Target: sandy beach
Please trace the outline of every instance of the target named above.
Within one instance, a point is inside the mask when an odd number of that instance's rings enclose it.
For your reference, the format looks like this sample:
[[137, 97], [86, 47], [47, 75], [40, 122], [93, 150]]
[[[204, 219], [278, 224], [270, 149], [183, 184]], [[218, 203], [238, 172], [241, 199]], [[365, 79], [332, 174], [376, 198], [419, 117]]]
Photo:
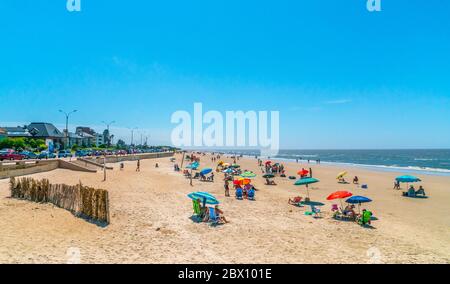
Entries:
[[[184, 175], [173, 171], [173, 165], [168, 158], [141, 161], [141, 172], [135, 172], [136, 162], [126, 162], [124, 171], [119, 171], [119, 164], [111, 164], [115, 169], [108, 172], [108, 180], [102, 183], [103, 173], [83, 173], [59, 169], [49, 172], [32, 175], [36, 179], [47, 178], [53, 183], [75, 184], [81, 181], [85, 185], [106, 189], [110, 194], [111, 225], [101, 227], [74, 216], [69, 212], [49, 204], [38, 204], [9, 198], [8, 180], [0, 180], [0, 263], [69, 263], [73, 251], [80, 251], [80, 263], [295, 263], [450, 263], [450, 177], [425, 175], [419, 175], [430, 199], [413, 199], [401, 197], [401, 192], [392, 189], [394, 178], [402, 173], [376, 171], [338, 166], [308, 164], [285, 163], [287, 175], [294, 175], [299, 169], [312, 167], [314, 176], [322, 182], [313, 185], [310, 191], [311, 199], [325, 204], [322, 208], [323, 218], [316, 219], [303, 213], [309, 208], [295, 207], [287, 203], [289, 198], [306, 195], [305, 187], [294, 187], [293, 181], [286, 178], [276, 178], [277, 186], [265, 186], [256, 160], [250, 158], [242, 159], [238, 162], [244, 169], [251, 170], [258, 174], [253, 183], [257, 189], [256, 201], [240, 200], [224, 196], [222, 174], [217, 174], [215, 183], [205, 183], [195, 180], [192, 188]], [[372, 211], [378, 220], [373, 222], [373, 228], [364, 228], [353, 222], [336, 221], [332, 218], [331, 207], [332, 202], [326, 200], [327, 195], [338, 190], [347, 190], [356, 195], [365, 195], [374, 201], [364, 206]], [[216, 227], [203, 223], [194, 223], [190, 218], [192, 214], [192, 201], [185, 196], [192, 191], [206, 191], [215, 195], [221, 202], [221, 207], [230, 223]], [[336, 174], [344, 170], [348, 171], [349, 178], [358, 175], [361, 184], [368, 184], [369, 189], [362, 189], [353, 184], [343, 185], [337, 183]], [[209, 156], [204, 156], [201, 161], [201, 167], [214, 167]], [[176, 154], [177, 163], [181, 163], [181, 154]], [[155, 168], [155, 163], [159, 163], [159, 168]]]

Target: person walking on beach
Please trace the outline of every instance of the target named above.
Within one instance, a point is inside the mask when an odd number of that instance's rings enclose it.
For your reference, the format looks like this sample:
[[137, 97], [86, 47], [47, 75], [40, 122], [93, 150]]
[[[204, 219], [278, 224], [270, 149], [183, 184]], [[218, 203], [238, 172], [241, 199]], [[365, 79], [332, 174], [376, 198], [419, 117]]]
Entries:
[[224, 185], [225, 191], [225, 195], [226, 197], [230, 197], [229, 188], [229, 180], [227, 179], [225, 179], [225, 183]]
[[140, 172], [140, 160], [137, 160], [137, 165], [136, 172]]

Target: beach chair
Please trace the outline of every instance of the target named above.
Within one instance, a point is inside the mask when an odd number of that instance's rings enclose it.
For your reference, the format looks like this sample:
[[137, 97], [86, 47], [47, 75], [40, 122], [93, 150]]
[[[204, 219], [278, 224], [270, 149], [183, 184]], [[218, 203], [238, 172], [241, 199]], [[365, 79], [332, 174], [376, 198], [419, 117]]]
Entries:
[[199, 202], [197, 200], [193, 200], [193, 206], [194, 214], [198, 216], [201, 216], [201, 211]]
[[249, 200], [253, 200], [254, 202], [255, 198], [255, 191], [252, 189], [250, 189], [247, 194], [248, 201]]
[[215, 212], [215, 208], [211, 207], [209, 207], [209, 222], [214, 225], [218, 224], [220, 223], [220, 219], [219, 218], [216, 214]]
[[321, 210], [313, 205], [310, 205], [311, 211], [307, 212], [305, 212], [305, 215], [310, 215], [310, 216], [314, 215], [314, 217], [320, 217], [321, 211]]
[[332, 204], [332, 210], [331, 208], [332, 212], [338, 212], [339, 210], [339, 208], [337, 204]]
[[237, 199], [242, 200], [243, 198], [243, 192], [242, 188], [238, 188], [237, 190], [236, 188], [236, 192], [235, 194]]
[[289, 203], [295, 206], [302, 207], [302, 202], [303, 198], [301, 197], [294, 197], [294, 200], [291, 202]]

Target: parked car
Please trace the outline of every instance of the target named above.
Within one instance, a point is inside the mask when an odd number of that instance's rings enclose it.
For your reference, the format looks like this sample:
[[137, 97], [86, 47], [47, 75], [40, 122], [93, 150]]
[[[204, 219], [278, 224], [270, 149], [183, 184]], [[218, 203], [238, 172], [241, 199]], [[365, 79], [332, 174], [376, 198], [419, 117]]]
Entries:
[[27, 151], [23, 151], [18, 154], [25, 156], [23, 157], [26, 159], [37, 159], [38, 157], [38, 155], [33, 152]]
[[23, 160], [25, 156], [22, 155], [18, 153], [11, 149], [0, 150], [0, 161], [7, 160]]
[[41, 159], [49, 159], [56, 158], [56, 155], [54, 153], [47, 151], [43, 151], [39, 154], [38, 158]]
[[78, 150], [75, 152], [75, 156], [78, 157], [86, 157], [87, 155], [86, 151], [82, 150]]
[[67, 158], [72, 156], [72, 154], [70, 150], [62, 150], [58, 152], [58, 158]]

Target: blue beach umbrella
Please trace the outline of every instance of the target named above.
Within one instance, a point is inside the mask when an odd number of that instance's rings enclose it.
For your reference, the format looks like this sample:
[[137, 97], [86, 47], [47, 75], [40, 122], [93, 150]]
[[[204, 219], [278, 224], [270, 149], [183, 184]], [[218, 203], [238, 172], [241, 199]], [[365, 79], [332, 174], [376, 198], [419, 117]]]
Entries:
[[420, 182], [422, 180], [414, 176], [408, 175], [404, 175], [396, 178], [396, 181], [399, 183], [407, 183], [407, 187], [408, 187], [408, 183]]
[[234, 170], [230, 168], [228, 168], [225, 170], [221, 172], [225, 173], [230, 174], [234, 172]]
[[197, 162], [193, 162], [195, 163], [192, 163], [187, 166], [186, 167], [186, 168], [191, 169], [197, 169], [199, 165], [199, 163]]
[[204, 169], [199, 173], [202, 175], [206, 175], [212, 172], [213, 170], [210, 168], [206, 168]]
[[197, 200], [199, 199], [203, 202], [203, 206], [207, 205], [205, 204], [214, 205], [218, 205], [219, 203], [219, 201], [212, 195], [206, 192], [195, 192], [188, 194], [188, 197], [193, 200]]
[[398, 182], [405, 183], [420, 182], [422, 180], [418, 178], [417, 177], [408, 175], [403, 175], [405, 176], [400, 176], [396, 178], [397, 183]]
[[362, 196], [353, 196], [346, 200], [346, 202], [352, 204], [356, 204], [372, 202], [372, 200], [366, 197]]
[[354, 204], [358, 204], [359, 211], [360, 211], [360, 207], [362, 203], [367, 203], [372, 202], [372, 200], [366, 197], [362, 196], [353, 196], [346, 200], [347, 203]]

